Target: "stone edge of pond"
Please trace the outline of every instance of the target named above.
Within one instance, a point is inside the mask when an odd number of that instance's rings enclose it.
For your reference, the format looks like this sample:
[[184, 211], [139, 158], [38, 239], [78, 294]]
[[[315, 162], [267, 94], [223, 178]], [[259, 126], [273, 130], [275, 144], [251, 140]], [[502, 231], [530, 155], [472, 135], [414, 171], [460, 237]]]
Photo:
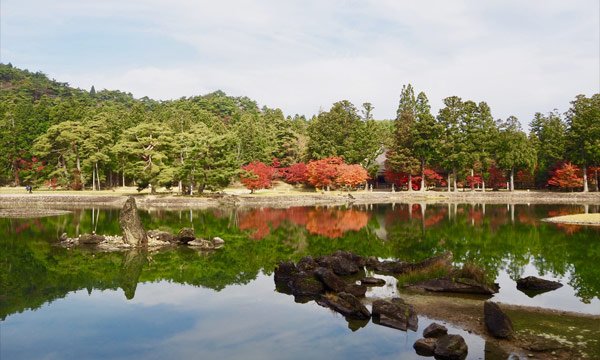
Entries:
[[568, 224], [577, 225], [581, 225], [600, 226], [600, 213], [598, 214], [576, 214], [560, 216], [542, 219], [542, 221], [553, 223]]

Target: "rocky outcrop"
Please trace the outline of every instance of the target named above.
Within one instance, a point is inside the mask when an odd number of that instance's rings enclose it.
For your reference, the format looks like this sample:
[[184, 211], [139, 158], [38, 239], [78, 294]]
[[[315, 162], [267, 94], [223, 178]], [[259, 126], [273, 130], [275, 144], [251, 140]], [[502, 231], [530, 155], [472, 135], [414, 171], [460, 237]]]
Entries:
[[434, 355], [436, 359], [443, 360], [461, 360], [465, 359], [468, 353], [468, 348], [466, 343], [463, 337], [459, 335], [445, 335], [437, 339], [435, 346]]
[[561, 283], [554, 281], [547, 280], [539, 278], [533, 276], [529, 276], [517, 280], [517, 288], [529, 296], [533, 296], [550, 291], [555, 290], [563, 286]]
[[487, 329], [491, 335], [497, 338], [508, 338], [512, 337], [513, 333], [513, 329], [512, 322], [508, 316], [502, 311], [498, 304], [487, 300], [484, 304], [484, 319], [485, 325]]
[[447, 328], [444, 326], [436, 323], [432, 323], [427, 327], [423, 330], [423, 336], [426, 338], [437, 338], [447, 334]]
[[123, 242], [131, 246], [145, 246], [148, 242], [147, 234], [141, 222], [134, 197], [129, 196], [120, 212], [119, 219], [120, 226], [123, 236]]
[[418, 319], [416, 313], [411, 305], [406, 304], [401, 298], [395, 298], [390, 301], [382, 300], [375, 300], [372, 304], [372, 309], [373, 319], [376, 324], [378, 324], [406, 331], [408, 329], [416, 331], [418, 326]]

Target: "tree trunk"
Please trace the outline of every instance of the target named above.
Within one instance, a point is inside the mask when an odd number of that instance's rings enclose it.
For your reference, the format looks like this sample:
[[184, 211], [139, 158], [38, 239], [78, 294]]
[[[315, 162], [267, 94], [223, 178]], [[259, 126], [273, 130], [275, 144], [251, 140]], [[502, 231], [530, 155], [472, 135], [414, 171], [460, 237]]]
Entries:
[[485, 181], [483, 177], [482, 178], [482, 186], [481, 188], [482, 192], [485, 192]]
[[600, 179], [599, 175], [598, 168], [597, 166], [595, 169], [596, 186], [596, 191], [599, 192], [600, 192]]
[[447, 179], [447, 191], [450, 192], [451, 190], [450, 174], [450, 172], [448, 172]]
[[21, 182], [20, 180], [19, 173], [18, 160], [15, 158], [12, 165], [13, 166], [14, 178], [15, 186], [20, 186]]
[[178, 191], [180, 195], [183, 195], [183, 189], [182, 182], [180, 179], [178, 182]]
[[80, 190], [84, 190], [85, 188], [84, 179], [83, 174], [81, 170], [80, 158], [78, 152], [78, 148], [79, 147], [75, 146], [76, 158], [76, 166], [79, 173], [80, 180], [82, 189]]
[[426, 189], [425, 172], [424, 174], [425, 168], [425, 161], [423, 158], [421, 161], [421, 184], [420, 191], [424, 191], [428, 190]]
[[454, 192], [458, 192], [457, 183], [457, 172], [454, 168], [453, 171], [453, 180]]
[[514, 168], [511, 168], [510, 175], [510, 190], [511, 192], [514, 191]]
[[123, 167], [122, 178], [122, 187], [125, 187], [125, 176], [124, 169]]
[[92, 169], [92, 191], [96, 191], [96, 170], [94, 166]]
[[588, 188], [588, 179], [587, 172], [587, 168], [584, 164], [583, 169], [583, 192], [586, 193], [587, 193], [589, 189]]
[[101, 189], [100, 179], [99, 176], [98, 164], [96, 161], [95, 163], [96, 176], [97, 186], [97, 190], [100, 191]]
[[409, 174], [408, 181], [408, 190], [410, 193], [413, 189], [412, 188], [412, 176], [413, 175]]
[[471, 177], [471, 183], [470, 185], [471, 191], [474, 191], [474, 169], [470, 169]]

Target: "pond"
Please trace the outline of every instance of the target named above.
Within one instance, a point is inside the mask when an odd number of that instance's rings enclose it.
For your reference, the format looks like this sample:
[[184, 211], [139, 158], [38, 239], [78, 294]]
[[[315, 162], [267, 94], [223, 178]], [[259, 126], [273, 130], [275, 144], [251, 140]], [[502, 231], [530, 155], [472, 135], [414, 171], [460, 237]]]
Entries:
[[[342, 207], [315, 207], [154, 211], [142, 211], [141, 216], [145, 227], [175, 232], [182, 227], [194, 227], [197, 236], [207, 238], [218, 236], [226, 240], [225, 248], [207, 253], [184, 247], [165, 249], [152, 253], [126, 252], [100, 253], [87, 248], [68, 249], [56, 245], [63, 231], [70, 236], [93, 231], [100, 234], [118, 234], [118, 209], [74, 209], [72, 214], [32, 219], [0, 219], [1, 292], [0, 297], [0, 359], [67, 358], [108, 358], [131, 359], [197, 358], [292, 359], [304, 358], [417, 359], [412, 345], [432, 319], [419, 316], [419, 330], [405, 332], [369, 323], [349, 323], [341, 316], [312, 302], [300, 304], [291, 296], [276, 292], [272, 273], [278, 262], [328, 254], [340, 249], [366, 256], [417, 261], [448, 251], [452, 251], [455, 264], [476, 263], [500, 284], [500, 291], [493, 299], [504, 303], [535, 306], [600, 315], [600, 227], [564, 225], [540, 222], [545, 217], [584, 212], [581, 205], [389, 204]], [[515, 280], [530, 274], [559, 281], [565, 286], [557, 290], [531, 297], [516, 289]], [[489, 345], [480, 337], [450, 326], [450, 332], [463, 335], [469, 346], [469, 358], [484, 358]], [[386, 286], [367, 293], [371, 297], [387, 297], [401, 293], [392, 281]], [[590, 206], [587, 211], [598, 212], [599, 206]]]

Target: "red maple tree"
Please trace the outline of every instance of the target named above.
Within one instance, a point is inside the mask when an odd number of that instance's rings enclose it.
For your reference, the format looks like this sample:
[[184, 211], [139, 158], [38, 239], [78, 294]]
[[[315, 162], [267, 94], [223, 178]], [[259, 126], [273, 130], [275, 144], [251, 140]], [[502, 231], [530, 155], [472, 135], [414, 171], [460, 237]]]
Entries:
[[355, 188], [359, 185], [364, 184], [369, 178], [367, 171], [360, 165], [356, 164], [350, 165], [346, 164], [342, 164], [338, 166], [338, 175], [336, 179], [336, 183], [337, 185], [349, 188]]
[[241, 175], [240, 180], [245, 187], [252, 191], [251, 193], [258, 189], [270, 188], [272, 184], [272, 181], [275, 174], [275, 168], [267, 165], [259, 161], [255, 161], [251, 163], [242, 167], [243, 171]]
[[489, 174], [489, 178], [488, 183], [491, 188], [495, 190], [497, 190], [501, 188], [506, 188], [507, 180], [508, 179], [504, 176], [504, 172], [496, 167], [497, 166], [493, 165], [488, 169]]
[[325, 188], [335, 184], [335, 179], [337, 178], [339, 165], [345, 164], [344, 163], [341, 157], [330, 157], [325, 159], [310, 161], [307, 165], [307, 179], [309, 184], [319, 189]]
[[583, 186], [583, 179], [580, 175], [581, 171], [577, 166], [570, 163], [564, 163], [562, 166], [555, 170], [552, 176], [547, 183], [550, 186], [556, 187], [562, 189], [567, 189], [572, 190]]
[[278, 171], [280, 172], [280, 176], [286, 183], [291, 184], [301, 184], [306, 183], [308, 178], [307, 175], [307, 165], [303, 163], [297, 163], [287, 167], [282, 168]]

